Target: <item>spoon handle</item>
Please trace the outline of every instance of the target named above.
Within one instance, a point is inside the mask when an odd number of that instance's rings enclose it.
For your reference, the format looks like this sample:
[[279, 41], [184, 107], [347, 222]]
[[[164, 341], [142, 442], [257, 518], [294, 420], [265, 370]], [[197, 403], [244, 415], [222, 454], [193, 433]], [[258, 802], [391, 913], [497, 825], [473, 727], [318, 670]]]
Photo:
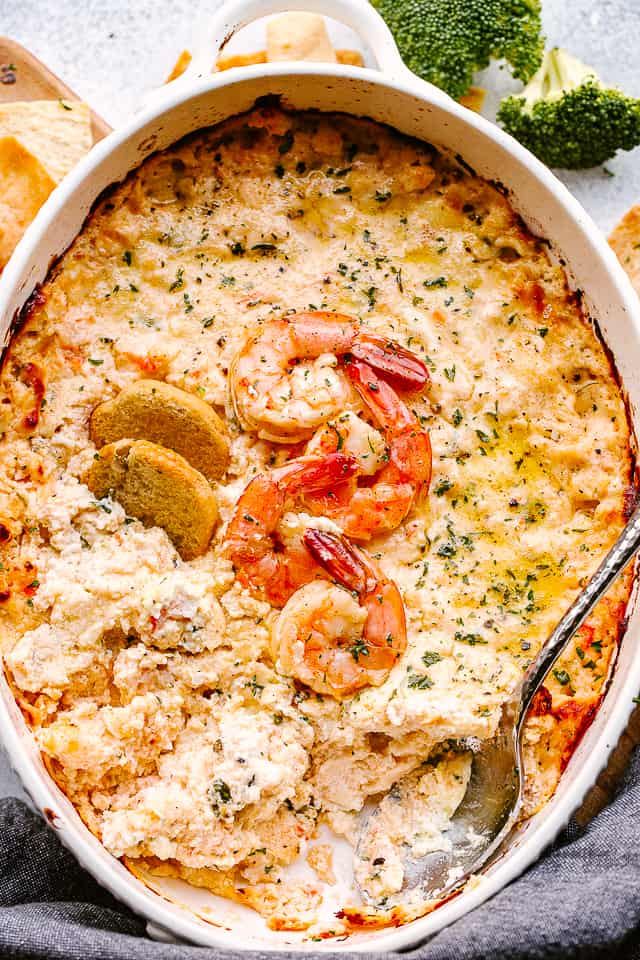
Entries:
[[529, 666], [522, 681], [520, 715], [523, 716], [534, 695], [556, 660], [594, 607], [640, 549], [640, 506], [638, 506], [607, 555], [589, 581], [563, 616], [535, 660]]

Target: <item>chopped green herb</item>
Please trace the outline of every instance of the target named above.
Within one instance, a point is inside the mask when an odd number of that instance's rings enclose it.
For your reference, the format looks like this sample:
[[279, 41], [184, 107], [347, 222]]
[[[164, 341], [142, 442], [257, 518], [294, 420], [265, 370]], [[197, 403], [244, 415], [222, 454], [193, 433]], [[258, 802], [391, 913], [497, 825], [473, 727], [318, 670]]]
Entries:
[[442, 479], [435, 488], [434, 492], [436, 496], [441, 497], [449, 490], [453, 487], [453, 482], [447, 479]]
[[433, 687], [434, 682], [427, 674], [414, 674], [416, 673], [410, 675], [407, 682], [409, 688], [424, 690]]
[[435, 651], [426, 651], [422, 656], [422, 660], [426, 667], [429, 667], [441, 661], [442, 659], [441, 655]]
[[371, 309], [375, 306], [376, 302], [377, 294], [377, 287], [373, 286], [362, 292], [364, 292], [367, 297], [369, 304], [369, 308]]
[[184, 287], [184, 271], [181, 267], [177, 271], [175, 280], [171, 284], [169, 288], [169, 292], [176, 292]]
[[450, 558], [456, 556], [457, 550], [455, 543], [451, 541], [449, 541], [439, 546], [437, 551], [437, 555], [444, 558]]
[[231, 801], [232, 797], [230, 788], [226, 782], [218, 779], [213, 782], [212, 786], [213, 790], [220, 802], [227, 803]]
[[361, 656], [369, 656], [370, 652], [368, 646], [364, 640], [360, 639], [350, 648], [350, 652], [355, 661], [358, 662]]
[[569, 673], [565, 669], [553, 669], [553, 674], [557, 681], [562, 685], [567, 685], [570, 681], [570, 677]]
[[475, 633], [464, 633], [461, 631], [456, 631], [455, 636], [455, 640], [465, 643], [472, 646], [477, 645], [485, 645], [489, 642], [479, 634]]
[[259, 683], [258, 682], [256, 676], [254, 675], [251, 680], [244, 685], [249, 688], [250, 688], [251, 692], [254, 697], [259, 697], [265, 686]]

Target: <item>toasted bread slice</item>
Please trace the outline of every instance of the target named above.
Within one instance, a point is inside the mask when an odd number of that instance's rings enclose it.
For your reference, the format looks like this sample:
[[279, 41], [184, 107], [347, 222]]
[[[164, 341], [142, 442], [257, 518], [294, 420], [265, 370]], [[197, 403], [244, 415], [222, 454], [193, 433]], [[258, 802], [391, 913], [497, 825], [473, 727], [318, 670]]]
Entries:
[[98, 499], [110, 495], [120, 503], [128, 515], [137, 518], [146, 526], [158, 526], [164, 529], [183, 559], [189, 560], [206, 552], [218, 519], [218, 513], [216, 497], [205, 477], [176, 452], [145, 440], [122, 439], [101, 448], [84, 480]]
[[90, 436], [98, 448], [121, 439], [144, 439], [168, 448], [178, 453], [210, 481], [218, 480], [225, 472], [229, 459], [229, 443], [224, 424], [209, 404], [198, 397], [161, 381], [142, 379], [124, 388], [114, 399], [102, 403], [93, 410], [90, 422]]
[[640, 205], [636, 205], [628, 211], [612, 232], [609, 238], [609, 242], [627, 273], [636, 291], [640, 296]]

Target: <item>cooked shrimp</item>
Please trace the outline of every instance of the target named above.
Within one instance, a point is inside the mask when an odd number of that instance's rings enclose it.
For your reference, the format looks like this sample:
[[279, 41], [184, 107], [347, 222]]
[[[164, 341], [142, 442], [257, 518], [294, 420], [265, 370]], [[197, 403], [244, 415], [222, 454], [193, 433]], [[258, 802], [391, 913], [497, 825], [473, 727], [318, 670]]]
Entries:
[[300, 538], [284, 543], [277, 537], [277, 529], [288, 502], [303, 491], [323, 489], [340, 482], [352, 475], [357, 468], [355, 460], [340, 453], [335, 453], [325, 457], [300, 457], [270, 471], [260, 474], [250, 481], [238, 501], [227, 531], [224, 553], [232, 560], [239, 580], [258, 597], [268, 600], [273, 606], [283, 606], [293, 593], [316, 576], [324, 576], [323, 571], [314, 560]]
[[368, 540], [377, 535], [395, 529], [404, 520], [428, 488], [431, 476], [432, 455], [428, 432], [422, 428], [414, 415], [389, 384], [382, 379], [365, 363], [355, 360], [345, 365], [349, 377], [374, 420], [382, 430], [388, 448], [383, 458], [379, 452], [379, 433], [370, 427], [363, 432], [362, 419], [354, 416], [326, 424], [312, 439], [305, 450], [308, 455], [327, 455], [338, 450], [352, 453], [358, 461], [360, 478], [353, 477], [334, 487], [305, 493], [305, 504], [312, 514], [327, 516], [338, 524], [346, 536], [356, 540]]
[[329, 420], [316, 431], [306, 446], [305, 454], [311, 456], [326, 456], [338, 451], [351, 456], [358, 462], [358, 476], [373, 476], [384, 466], [388, 459], [387, 444], [381, 432], [352, 411], [347, 411], [337, 417]]
[[419, 358], [396, 342], [364, 331], [355, 318], [336, 313], [313, 311], [267, 321], [256, 334], [249, 338], [232, 361], [229, 374], [231, 396], [237, 417], [244, 428], [257, 432], [259, 437], [275, 442], [293, 442], [307, 439], [322, 423], [354, 406], [356, 398], [349, 382], [339, 367], [338, 360], [346, 355], [365, 360], [390, 381], [408, 389], [416, 389], [424, 385], [428, 378], [427, 368]]
[[382, 684], [405, 649], [407, 641], [404, 605], [397, 586], [383, 575], [370, 558], [344, 538], [328, 532], [307, 528], [303, 540], [310, 553], [339, 585], [319, 580], [311, 581], [293, 594], [281, 612], [274, 631], [274, 650], [280, 669], [318, 692], [341, 699], [366, 686]]

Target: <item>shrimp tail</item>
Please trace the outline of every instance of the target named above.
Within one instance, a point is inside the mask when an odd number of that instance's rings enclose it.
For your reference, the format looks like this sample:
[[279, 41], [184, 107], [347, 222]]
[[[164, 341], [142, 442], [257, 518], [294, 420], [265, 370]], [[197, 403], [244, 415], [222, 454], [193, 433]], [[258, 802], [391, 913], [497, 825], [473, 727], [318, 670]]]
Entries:
[[289, 499], [309, 490], [321, 491], [339, 484], [355, 474], [358, 468], [356, 458], [340, 453], [334, 453], [324, 457], [301, 457], [253, 478], [240, 496], [228, 526], [224, 546], [224, 555], [232, 561], [241, 582], [259, 596], [268, 598], [274, 606], [283, 606], [294, 591], [320, 574], [312, 556], [299, 541], [284, 548], [277, 538], [277, 529]]
[[384, 576], [367, 557], [365, 553], [349, 543], [344, 537], [309, 527], [304, 534], [304, 544], [311, 555], [338, 583], [358, 596], [360, 604], [367, 610], [367, 618], [362, 636], [363, 645], [354, 656], [357, 662], [360, 656], [365, 658], [368, 682], [378, 685], [383, 682], [390, 670], [405, 650], [407, 643], [406, 620], [403, 600], [396, 584]]
[[336, 452], [323, 457], [311, 456], [303, 456], [291, 461], [280, 468], [274, 469], [271, 473], [271, 477], [281, 490], [285, 490], [288, 494], [292, 495], [301, 491], [314, 492], [326, 490], [351, 478], [359, 471], [358, 463], [354, 456]]
[[389, 452], [390, 464], [395, 467], [400, 478], [407, 479], [413, 484], [415, 492], [414, 502], [426, 495], [430, 484], [432, 468], [432, 451], [428, 432], [419, 423], [415, 415], [400, 398], [391, 386], [378, 376], [372, 368], [363, 362], [356, 361], [348, 365], [348, 373], [351, 381], [375, 420], [391, 440]]
[[362, 333], [357, 337], [345, 359], [347, 365], [350, 358], [364, 362], [379, 373], [389, 383], [398, 389], [411, 391], [423, 388], [430, 378], [428, 369], [425, 363], [411, 351], [403, 347], [395, 341], [374, 334]]
[[334, 579], [351, 591], [361, 594], [366, 593], [372, 586], [375, 581], [375, 576], [364, 560], [362, 554], [358, 551], [343, 537], [330, 532], [308, 527], [303, 536], [304, 544], [314, 558], [330, 575]]
[[357, 391], [375, 419], [384, 430], [399, 434], [404, 428], [417, 427], [417, 422], [405, 404], [398, 396], [392, 386], [384, 379], [379, 376], [369, 363], [353, 359], [346, 367], [350, 379]]
[[295, 313], [289, 320], [300, 357], [316, 357], [323, 352], [349, 356], [366, 362], [399, 389], [414, 390], [422, 388], [430, 378], [426, 364], [411, 351], [392, 339], [360, 330], [354, 318], [346, 315], [321, 311]]
[[249, 548], [262, 554], [267, 548], [265, 539], [275, 531], [284, 511], [287, 498], [305, 490], [319, 492], [354, 475], [357, 470], [357, 461], [352, 457], [337, 452], [324, 457], [300, 457], [280, 467], [256, 476], [246, 487], [238, 502], [227, 531], [226, 551], [232, 553], [239, 551], [244, 554]]

